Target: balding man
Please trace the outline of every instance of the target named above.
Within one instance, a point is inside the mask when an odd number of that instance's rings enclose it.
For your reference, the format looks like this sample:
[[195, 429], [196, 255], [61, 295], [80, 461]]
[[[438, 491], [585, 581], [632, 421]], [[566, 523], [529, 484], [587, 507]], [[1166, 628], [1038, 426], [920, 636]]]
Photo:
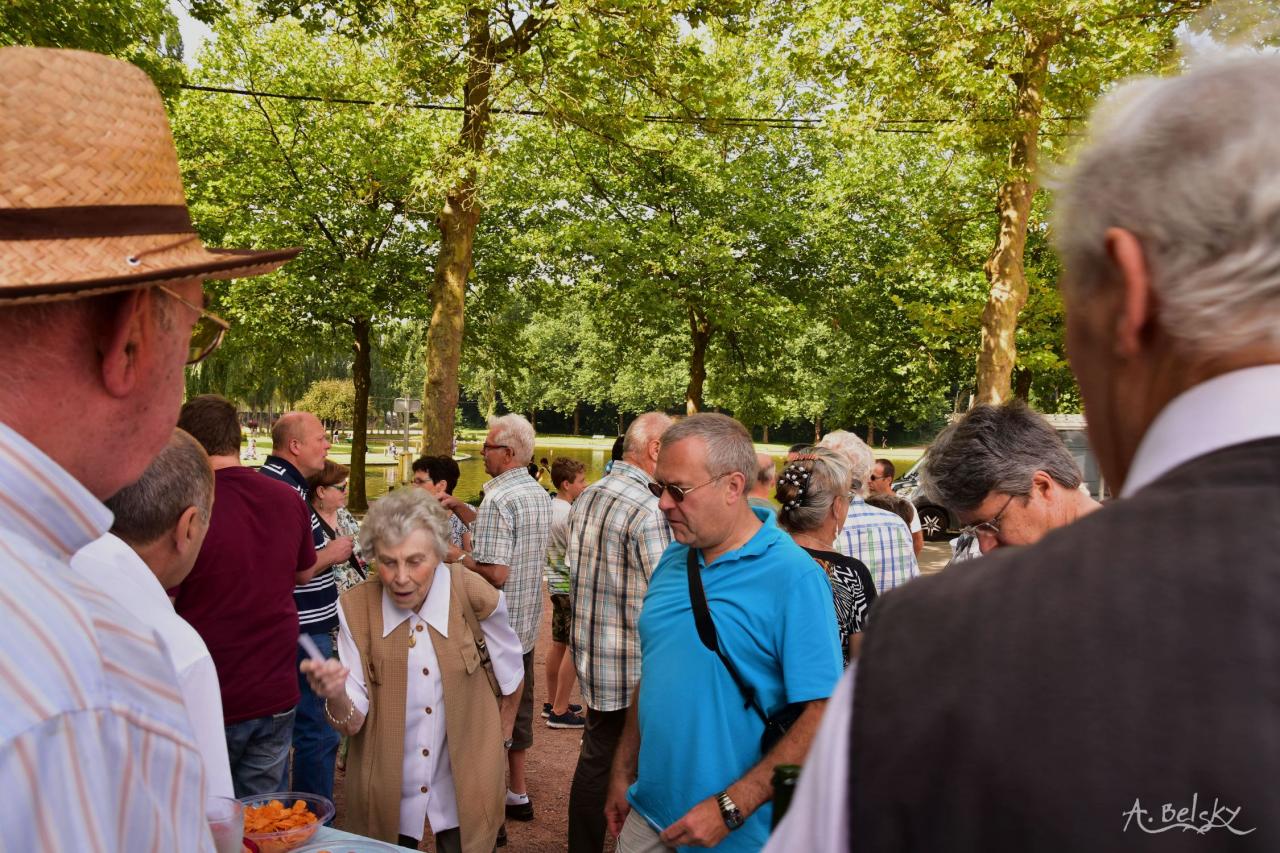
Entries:
[[777, 473], [775, 460], [768, 453], [756, 452], [756, 473], [748, 495], [748, 501], [751, 507], [763, 509], [776, 516], [776, 509], [770, 499], [776, 489]]
[[662, 412], [648, 412], [635, 419], [624, 436], [622, 454], [605, 477], [586, 489], [574, 502], [570, 515], [569, 543], [566, 558], [570, 571], [573, 608], [571, 645], [583, 697], [587, 707], [583, 742], [571, 789], [569, 808], [569, 848], [572, 853], [601, 853], [605, 839], [604, 801], [610, 769], [640, 672], [640, 650], [637, 624], [648, 582], [671, 537], [670, 528], [648, 486], [655, 470], [663, 433], [671, 426], [673, 420]]
[[164, 640], [203, 759], [210, 795], [234, 797], [226, 740], [219, 682], [213, 658], [197, 631], [176, 613], [166, 591], [184, 582], [194, 565], [208, 530], [214, 496], [214, 478], [207, 454], [193, 437], [176, 428], [169, 442], [137, 481], [121, 490], [104, 502], [114, 515], [111, 531], [78, 551], [71, 566], [143, 624], [151, 625]]
[[877, 591], [882, 594], [918, 576], [919, 570], [911, 531], [906, 523], [894, 513], [870, 505], [866, 502], [874, 461], [873, 451], [854, 433], [837, 429], [823, 437], [821, 445], [837, 452], [849, 463], [852, 474], [851, 493], [847, 517], [836, 541], [838, 551], [863, 563], [872, 573]]
[[[308, 479], [320, 473], [331, 445], [328, 431], [313, 413], [296, 411], [283, 414], [272, 428], [273, 450], [261, 467], [261, 473], [293, 488], [306, 506], [311, 518], [313, 544], [317, 559], [312, 579], [296, 588], [294, 595], [298, 612], [300, 633], [307, 633], [326, 658], [334, 655], [332, 633], [338, 626], [337, 608], [338, 590], [332, 567], [349, 559], [353, 549], [352, 537], [348, 535], [329, 540], [324, 534], [317, 516], [307, 501]], [[336, 759], [341, 737], [327, 720], [322, 699], [315, 694], [304, 675], [297, 672], [300, 697], [293, 729], [293, 779], [290, 789], [332, 798]], [[296, 652], [298, 665], [308, 656], [300, 647]]]
[[202, 279], [251, 275], [277, 267], [297, 252], [222, 252], [205, 248], [191, 224], [163, 101], [143, 70], [87, 52], [0, 47], [0, 363], [6, 367], [0, 391], [0, 662], [4, 682], [0, 731], [0, 848], [7, 850], [212, 851], [204, 813], [205, 773], [171, 665], [154, 630], [129, 615], [68, 565], [71, 555], [109, 530], [113, 515], [100, 502], [139, 478], [170, 439], [183, 391], [183, 367], [214, 350], [228, 324], [203, 309]]
[[796, 802], [776, 837], [776, 850], [1033, 851], [1037, 853], [1280, 849], [1280, 751], [1272, 734], [1280, 714], [1280, 587], [1277, 576], [1280, 494], [1280, 210], [1280, 58], [1255, 56], [1202, 66], [1179, 78], [1134, 80], [1117, 88], [1096, 112], [1088, 143], [1054, 198], [1069, 357], [1085, 402], [1091, 444], [1118, 499], [1023, 548], [1000, 548], [979, 560], [909, 584], [879, 605], [866, 637], [854, 684], [843, 682], [804, 770]]

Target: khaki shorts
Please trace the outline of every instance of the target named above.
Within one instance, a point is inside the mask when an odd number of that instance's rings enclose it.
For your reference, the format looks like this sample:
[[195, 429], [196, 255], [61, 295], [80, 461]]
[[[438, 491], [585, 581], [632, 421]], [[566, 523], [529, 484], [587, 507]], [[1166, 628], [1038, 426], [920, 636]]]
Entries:
[[552, 609], [551, 632], [553, 642], [567, 645], [570, 641], [570, 633], [572, 618], [572, 612], [569, 594], [551, 594]]

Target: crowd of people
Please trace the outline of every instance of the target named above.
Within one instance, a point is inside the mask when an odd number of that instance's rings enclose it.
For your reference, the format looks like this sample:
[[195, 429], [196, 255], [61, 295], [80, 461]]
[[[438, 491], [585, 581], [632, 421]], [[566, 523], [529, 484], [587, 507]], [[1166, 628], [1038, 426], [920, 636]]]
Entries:
[[[488, 481], [478, 508], [454, 496], [459, 467], [443, 455], [415, 461], [412, 485], [378, 500], [361, 522], [345, 510], [347, 469], [329, 458], [330, 434], [314, 415], [293, 411], [276, 420], [261, 469], [243, 467], [236, 407], [215, 394], [183, 401], [183, 369], [216, 349], [228, 325], [203, 307], [203, 280], [265, 274], [298, 252], [208, 250], [193, 231], [161, 97], [139, 68], [90, 53], [7, 47], [0, 51], [0, 345], [9, 376], [0, 393], [0, 613], [9, 628], [0, 635], [0, 847], [17, 850], [212, 851], [204, 798], [293, 790], [331, 797], [342, 755], [347, 828], [403, 847], [486, 853], [505, 842], [505, 821], [537, 819], [525, 772], [536, 724], [582, 730], [577, 766], [568, 785], [568, 850], [601, 853], [610, 834], [622, 853], [710, 847], [730, 851], [1280, 850], [1280, 754], [1270, 734], [1280, 708], [1276, 514], [1280, 506], [1280, 102], [1280, 61], [1273, 56], [1225, 61], [1173, 79], [1126, 84], [1109, 96], [1056, 200], [1069, 354], [1088, 410], [1091, 442], [1115, 497], [1104, 506], [1080, 490], [1080, 470], [1052, 428], [1022, 402], [978, 407], [951, 423], [925, 453], [921, 483], [965, 525], [952, 566], [921, 579], [913, 509], [891, 494], [895, 469], [852, 433], [837, 429], [776, 466], [726, 414], [640, 414], [619, 440], [606, 475], [592, 484], [572, 459], [534, 462], [534, 428], [518, 414], [492, 418], [481, 450]], [[802, 766], [791, 809], [774, 829], [772, 773], [781, 764]], [[534, 653], [547, 603], [553, 619], [539, 718]], [[585, 707], [568, 703], [576, 680]]]

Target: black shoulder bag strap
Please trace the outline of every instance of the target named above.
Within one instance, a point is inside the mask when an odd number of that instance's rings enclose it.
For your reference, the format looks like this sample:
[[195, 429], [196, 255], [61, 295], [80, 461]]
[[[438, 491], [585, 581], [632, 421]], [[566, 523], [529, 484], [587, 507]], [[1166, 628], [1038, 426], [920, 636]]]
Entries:
[[703, 645], [717, 655], [737, 686], [745, 701], [743, 707], [752, 707], [767, 727], [770, 721], [768, 717], [757, 701], [755, 690], [744, 681], [732, 663], [719, 646], [717, 632], [707, 604], [700, 574], [696, 549], [690, 548], [688, 552], [687, 568], [689, 593], [698, 634]]

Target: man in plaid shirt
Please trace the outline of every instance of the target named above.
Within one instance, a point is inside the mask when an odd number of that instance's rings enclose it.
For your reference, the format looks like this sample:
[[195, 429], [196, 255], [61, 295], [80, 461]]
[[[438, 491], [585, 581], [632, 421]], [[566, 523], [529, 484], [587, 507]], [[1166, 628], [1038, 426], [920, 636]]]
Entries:
[[868, 505], [863, 499], [867, 492], [875, 454], [856, 434], [837, 429], [823, 437], [821, 445], [841, 454], [852, 467], [853, 480], [849, 511], [836, 541], [837, 550], [864, 563], [872, 573], [877, 593], [883, 593], [918, 576], [919, 571], [910, 530], [905, 522], [894, 513]]
[[573, 609], [571, 643], [587, 717], [581, 751], [571, 788], [569, 807], [569, 853], [602, 853], [605, 836], [604, 806], [610, 769], [640, 671], [640, 648], [637, 624], [650, 577], [672, 536], [656, 499], [648, 490], [656, 465], [661, 436], [673, 421], [659, 411], [638, 416], [625, 435], [622, 458], [614, 463], [608, 475], [586, 489], [572, 505], [566, 561], [570, 568]]
[[534, 650], [542, 611], [541, 580], [552, 519], [551, 497], [528, 473], [527, 466], [533, 455], [535, 435], [532, 425], [520, 415], [510, 414], [489, 420], [489, 429], [482, 450], [486, 473], [494, 477], [483, 486], [485, 496], [472, 527], [474, 554], [462, 554], [462, 564], [505, 592], [510, 623], [521, 641], [524, 654], [524, 686], [508, 756], [510, 776], [506, 813], [509, 818], [526, 821], [534, 819], [525, 779], [525, 753], [533, 741]]

